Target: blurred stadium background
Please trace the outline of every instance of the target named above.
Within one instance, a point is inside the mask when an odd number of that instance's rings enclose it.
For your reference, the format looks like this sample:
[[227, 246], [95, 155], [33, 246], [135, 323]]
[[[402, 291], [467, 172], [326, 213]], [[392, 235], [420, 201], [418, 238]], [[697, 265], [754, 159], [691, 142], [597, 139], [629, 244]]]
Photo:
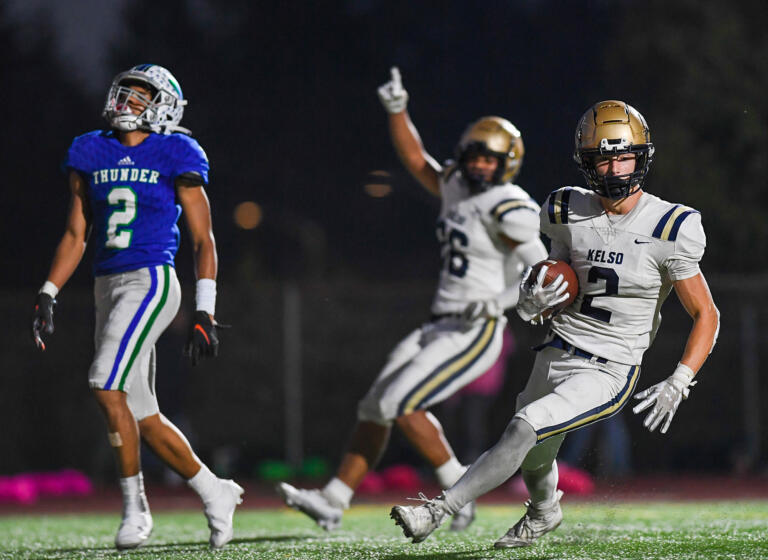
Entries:
[[[27, 331], [32, 303], [63, 227], [68, 194], [60, 167], [72, 136], [103, 126], [99, 114], [113, 73], [143, 61], [165, 65], [177, 76], [189, 101], [184, 121], [207, 151], [212, 165], [210, 190], [220, 261], [218, 319], [233, 326], [223, 333], [220, 358], [193, 369], [180, 356], [194, 284], [189, 244], [184, 239], [177, 263], [186, 305], [159, 345], [158, 390], [162, 409], [184, 429], [203, 458], [221, 473], [252, 480], [265, 460], [300, 464], [308, 456], [336, 462], [354, 419], [355, 406], [395, 342], [427, 317], [438, 262], [433, 227], [437, 206], [402, 169], [392, 149], [375, 90], [398, 64], [411, 97], [410, 112], [429, 152], [447, 159], [466, 123], [486, 113], [507, 116], [522, 132], [527, 149], [519, 183], [540, 201], [555, 187], [582, 182], [571, 159], [573, 130], [581, 113], [597, 99], [623, 98], [646, 115], [658, 151], [646, 190], [701, 210], [709, 242], [702, 266], [723, 316], [719, 344], [667, 435], [648, 434], [626, 409], [634, 474], [764, 476], [768, 468], [767, 384], [760, 373], [766, 360], [768, 253], [768, 72], [768, 45], [761, 2], [716, 0], [555, 2], [528, 0], [474, 4], [455, 0], [427, 3], [344, 0], [314, 4], [228, 0], [119, 1], [107, 3], [6, 0], [0, 7], [4, 125], [0, 151], [5, 175], [0, 313], [9, 328], [1, 345], [0, 475], [75, 467], [102, 483], [116, 480], [102, 421], [87, 388], [86, 375], [92, 351], [90, 252], [59, 298], [54, 335], [45, 354], [35, 353]], [[510, 360], [506, 384], [491, 408], [492, 438], [507, 424], [533, 360], [532, 347], [543, 333], [510, 318], [519, 349]], [[690, 323], [671, 295], [660, 334], [644, 363], [642, 387], [666, 377], [679, 359]], [[419, 461], [396, 438], [383, 463]], [[599, 475], [599, 459], [591, 451], [585, 466]], [[147, 458], [145, 468], [156, 483], [163, 480]]]

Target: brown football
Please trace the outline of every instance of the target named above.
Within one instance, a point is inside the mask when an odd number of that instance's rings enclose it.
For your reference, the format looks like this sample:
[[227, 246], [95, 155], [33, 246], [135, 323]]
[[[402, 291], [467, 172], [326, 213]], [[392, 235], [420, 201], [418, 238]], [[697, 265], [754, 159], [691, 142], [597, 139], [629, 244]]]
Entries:
[[547, 259], [533, 265], [531, 273], [528, 278], [527, 283], [530, 285], [536, 281], [541, 267], [546, 265], [548, 267], [543, 283], [544, 287], [554, 281], [558, 275], [562, 274], [568, 283], [567, 291], [569, 295], [568, 299], [551, 309], [550, 313], [556, 311], [566, 308], [573, 303], [577, 296], [579, 291], [579, 285], [578, 278], [575, 272], [569, 264], [562, 260]]

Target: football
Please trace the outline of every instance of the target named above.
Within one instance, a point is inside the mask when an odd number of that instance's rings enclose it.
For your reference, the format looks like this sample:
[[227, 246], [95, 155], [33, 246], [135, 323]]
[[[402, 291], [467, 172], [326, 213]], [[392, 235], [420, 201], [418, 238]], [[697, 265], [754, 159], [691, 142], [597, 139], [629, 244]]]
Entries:
[[577, 296], [579, 291], [579, 285], [578, 278], [575, 272], [567, 262], [560, 260], [547, 259], [533, 265], [531, 273], [528, 277], [526, 284], [531, 286], [536, 280], [542, 266], [548, 266], [547, 271], [543, 283], [546, 286], [555, 280], [561, 273], [568, 284], [567, 291], [569, 295], [568, 299], [551, 309], [550, 313], [564, 309], [573, 303]]

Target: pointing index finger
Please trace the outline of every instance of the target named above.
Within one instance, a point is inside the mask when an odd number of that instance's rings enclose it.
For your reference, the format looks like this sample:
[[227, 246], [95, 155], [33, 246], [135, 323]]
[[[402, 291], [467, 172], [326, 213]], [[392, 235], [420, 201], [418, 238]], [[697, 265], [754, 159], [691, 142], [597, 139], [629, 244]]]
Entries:
[[391, 75], [392, 87], [393, 91], [399, 93], [402, 89], [401, 75], [398, 67], [394, 65], [391, 69]]

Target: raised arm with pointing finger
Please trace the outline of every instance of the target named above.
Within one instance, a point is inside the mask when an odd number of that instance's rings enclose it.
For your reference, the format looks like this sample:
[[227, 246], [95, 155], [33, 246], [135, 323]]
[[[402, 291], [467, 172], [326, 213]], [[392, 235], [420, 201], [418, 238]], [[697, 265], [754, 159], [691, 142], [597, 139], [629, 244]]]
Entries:
[[439, 179], [440, 174], [443, 170], [442, 166], [425, 150], [417, 130], [411, 120], [407, 111], [408, 94], [402, 85], [400, 73], [398, 67], [391, 67], [391, 80], [379, 87], [378, 92], [379, 97], [384, 107], [389, 114], [389, 129], [391, 138], [396, 151], [404, 166], [419, 183], [431, 193], [436, 196], [440, 196]]

